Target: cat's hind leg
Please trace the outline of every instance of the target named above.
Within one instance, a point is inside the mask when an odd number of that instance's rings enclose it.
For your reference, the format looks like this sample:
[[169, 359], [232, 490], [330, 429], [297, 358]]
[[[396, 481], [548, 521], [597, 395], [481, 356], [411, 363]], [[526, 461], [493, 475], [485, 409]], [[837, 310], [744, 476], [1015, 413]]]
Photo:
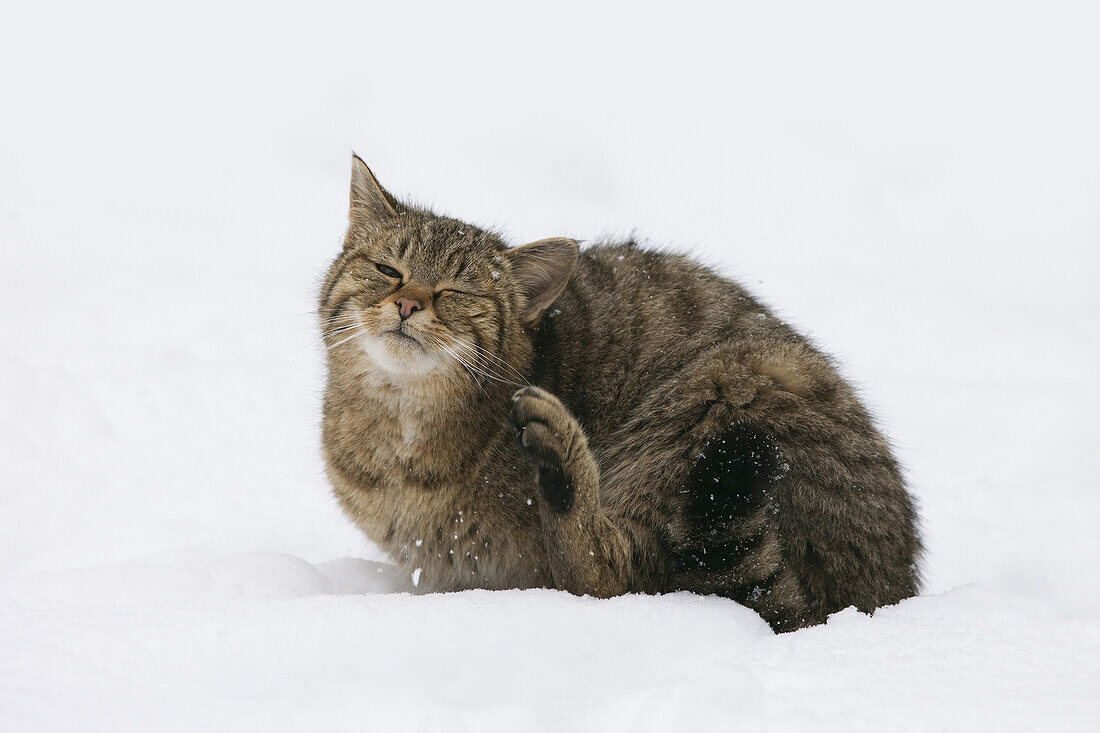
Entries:
[[[799, 344], [747, 342], [716, 344], [652, 391], [619, 430], [600, 460], [618, 468], [603, 488], [611, 512], [629, 501], [639, 485], [658, 486], [646, 496], [669, 496], [667, 542], [675, 558], [665, 589], [728, 595], [757, 610], [778, 631], [823, 622], [829, 614], [852, 605], [865, 612], [915, 594], [917, 587], [916, 563], [921, 548], [914, 524], [914, 511], [887, 443], [874, 429], [859, 401], [822, 356]], [[782, 472], [774, 479], [755, 461], [773, 450]], [[713, 517], [704, 510], [714, 487], [716, 506], [736, 509]], [[631, 459], [630, 446], [645, 444], [644, 456]], [[654, 477], [665, 475], [665, 485], [656, 485]], [[745, 493], [755, 481], [762, 484]]]
[[773, 436], [755, 426], [744, 422], [734, 424], [705, 443], [695, 454], [696, 461], [682, 491], [685, 499], [682, 515], [681, 541], [677, 545], [669, 580], [670, 588], [726, 596], [755, 610], [779, 631], [796, 626], [795, 620], [809, 621], [807, 605], [797, 578], [785, 564], [774, 516], [777, 509], [775, 491], [788, 468]]

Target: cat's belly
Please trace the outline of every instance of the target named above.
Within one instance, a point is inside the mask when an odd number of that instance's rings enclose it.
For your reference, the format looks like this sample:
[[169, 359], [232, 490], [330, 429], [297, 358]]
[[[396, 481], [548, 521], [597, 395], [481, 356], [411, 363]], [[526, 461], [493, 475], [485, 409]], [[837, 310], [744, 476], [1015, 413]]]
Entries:
[[[345, 512], [367, 536], [396, 563], [412, 575], [419, 589], [430, 591], [444, 591], [474, 588], [494, 589], [544, 587], [552, 585], [547, 564], [535, 507], [504, 506], [497, 494], [475, 493], [464, 487], [447, 486], [430, 491], [396, 482], [367, 487], [351, 481], [336, 468], [329, 466], [334, 492]], [[527, 521], [517, 521], [517, 513], [524, 514]]]
[[438, 543], [423, 542], [418, 548], [415, 542], [396, 544], [386, 550], [391, 557], [411, 574], [418, 588], [425, 591], [452, 591], [468, 589], [498, 589], [548, 587], [552, 585], [544, 560], [534, 548], [530, 554], [516, 552], [505, 555], [493, 549], [490, 542], [482, 541], [476, 547], [460, 540], [454, 540], [452, 535], [451, 540]]

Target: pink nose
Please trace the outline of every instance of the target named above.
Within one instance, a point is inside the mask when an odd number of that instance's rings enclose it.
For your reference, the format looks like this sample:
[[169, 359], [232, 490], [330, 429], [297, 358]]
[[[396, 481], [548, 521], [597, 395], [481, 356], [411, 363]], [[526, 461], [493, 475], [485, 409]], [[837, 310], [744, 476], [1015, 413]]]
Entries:
[[399, 309], [402, 321], [406, 319], [416, 312], [424, 309], [423, 303], [417, 299], [403, 296], [396, 299], [396, 304]]

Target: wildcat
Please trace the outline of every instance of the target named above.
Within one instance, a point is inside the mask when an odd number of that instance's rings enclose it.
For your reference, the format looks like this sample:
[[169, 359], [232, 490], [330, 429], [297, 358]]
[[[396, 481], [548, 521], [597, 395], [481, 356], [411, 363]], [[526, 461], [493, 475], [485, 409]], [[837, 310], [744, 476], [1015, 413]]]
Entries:
[[683, 257], [626, 244], [592, 246], [580, 252], [575, 241], [558, 237], [511, 248], [491, 232], [399, 202], [382, 187], [362, 160], [353, 156], [349, 220], [344, 246], [322, 286], [319, 313], [327, 349], [328, 379], [324, 402], [323, 445], [328, 474], [342, 509], [426, 590], [549, 587], [598, 596], [683, 590], [723, 595], [755, 609], [777, 632], [798, 629], [850, 605], [867, 612], [917, 593], [920, 546], [914, 507], [889, 446], [831, 362], [736, 284]]

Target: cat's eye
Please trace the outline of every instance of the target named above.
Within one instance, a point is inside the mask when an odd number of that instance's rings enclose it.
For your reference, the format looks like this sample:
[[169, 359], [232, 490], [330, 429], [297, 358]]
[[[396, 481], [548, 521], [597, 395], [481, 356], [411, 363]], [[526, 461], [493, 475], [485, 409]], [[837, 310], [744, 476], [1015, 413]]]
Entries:
[[435, 297], [441, 297], [447, 295], [463, 295], [473, 297], [485, 297], [480, 293], [450, 288], [445, 288], [435, 293]]
[[399, 279], [403, 278], [402, 277], [401, 273], [395, 269], [386, 265], [380, 263], [376, 263], [376, 267], [380, 272], [388, 277]]

